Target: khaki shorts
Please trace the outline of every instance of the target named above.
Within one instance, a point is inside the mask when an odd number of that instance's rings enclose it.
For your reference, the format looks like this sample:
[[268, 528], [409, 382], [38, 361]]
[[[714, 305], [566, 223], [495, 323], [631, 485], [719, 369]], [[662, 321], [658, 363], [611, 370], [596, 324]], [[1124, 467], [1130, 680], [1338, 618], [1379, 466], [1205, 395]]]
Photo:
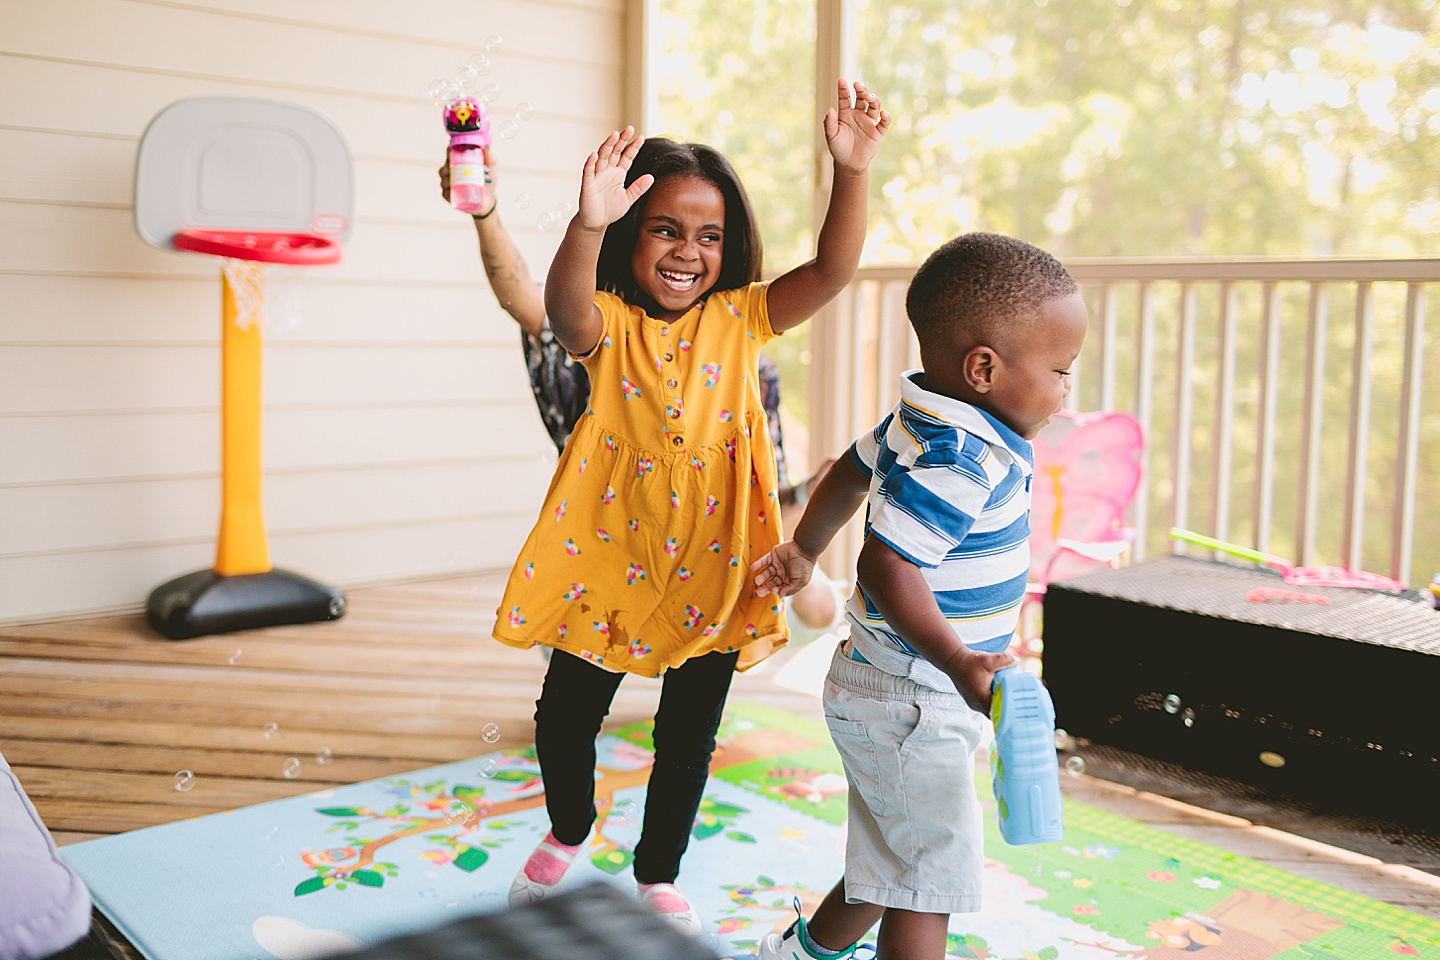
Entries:
[[982, 812], [974, 782], [974, 756], [990, 719], [969, 706], [959, 693], [943, 693], [850, 658], [848, 641], [837, 647], [823, 691], [824, 714], [849, 782], [845, 885], [847, 900], [928, 913], [969, 913], [981, 910], [983, 862]]

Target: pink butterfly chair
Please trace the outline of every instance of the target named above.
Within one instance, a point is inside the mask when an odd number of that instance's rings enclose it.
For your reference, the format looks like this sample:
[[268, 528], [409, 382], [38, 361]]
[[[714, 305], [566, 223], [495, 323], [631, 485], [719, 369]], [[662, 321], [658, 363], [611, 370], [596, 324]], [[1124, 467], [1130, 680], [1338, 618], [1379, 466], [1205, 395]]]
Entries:
[[1124, 525], [1124, 515], [1141, 482], [1142, 431], [1135, 416], [1119, 412], [1057, 413], [1034, 441], [1034, 471], [1030, 525], [1031, 566], [1020, 626], [1018, 654], [1023, 657], [1041, 656], [1040, 608], [1048, 583], [1098, 564], [1115, 564], [1130, 547], [1134, 531]]

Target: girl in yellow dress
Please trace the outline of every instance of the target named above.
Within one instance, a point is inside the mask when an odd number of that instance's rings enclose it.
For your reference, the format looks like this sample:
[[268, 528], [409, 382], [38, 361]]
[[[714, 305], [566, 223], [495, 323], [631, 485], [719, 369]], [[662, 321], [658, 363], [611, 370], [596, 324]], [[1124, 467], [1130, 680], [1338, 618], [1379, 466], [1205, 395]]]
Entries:
[[706, 781], [714, 739], [733, 673], [766, 657], [789, 639], [782, 609], [773, 597], [758, 597], [748, 579], [749, 563], [781, 542], [776, 470], [756, 375], [759, 350], [767, 340], [807, 320], [852, 280], [865, 238], [868, 167], [890, 122], [874, 93], [842, 80], [824, 125], [835, 181], [815, 258], [767, 284], [759, 283], [762, 245], [748, 198], [730, 163], [713, 148], [613, 132], [585, 162], [578, 207], [550, 268], [544, 299], [555, 338], [585, 364], [593, 385], [589, 405], [562, 453], [538, 520], [516, 561], [497, 616], [496, 639], [521, 648], [543, 643], [554, 650], [536, 709], [537, 747], [552, 828], [517, 876], [509, 898], [514, 905], [540, 898], [554, 890], [594, 823], [595, 740], [624, 674], [663, 678], [642, 836], [635, 850], [634, 873], [644, 900], [663, 917], [695, 936], [700, 933], [698, 915], [674, 885]]

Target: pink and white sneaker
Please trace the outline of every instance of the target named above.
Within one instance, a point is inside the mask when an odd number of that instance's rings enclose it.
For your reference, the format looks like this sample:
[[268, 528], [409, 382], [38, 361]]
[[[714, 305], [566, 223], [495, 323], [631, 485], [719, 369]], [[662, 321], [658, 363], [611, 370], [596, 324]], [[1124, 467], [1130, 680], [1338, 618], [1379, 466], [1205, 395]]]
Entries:
[[698, 938], [702, 932], [698, 914], [675, 884], [671, 883], [658, 883], [654, 884], [638, 884], [639, 899], [663, 920], [688, 937]]
[[572, 846], [563, 844], [554, 838], [553, 833], [547, 833], [513, 881], [508, 898], [510, 907], [523, 906], [551, 895], [560, 884], [566, 872], [580, 849], [579, 845]]

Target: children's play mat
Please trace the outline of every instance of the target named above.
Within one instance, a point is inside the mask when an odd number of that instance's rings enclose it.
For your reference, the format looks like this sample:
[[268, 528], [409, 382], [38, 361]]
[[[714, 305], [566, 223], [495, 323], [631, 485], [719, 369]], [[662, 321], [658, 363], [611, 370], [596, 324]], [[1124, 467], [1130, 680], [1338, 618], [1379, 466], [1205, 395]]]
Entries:
[[[302, 960], [437, 925], [467, 913], [503, 909], [511, 879], [548, 827], [534, 749], [518, 749], [387, 778], [71, 845], [63, 855], [83, 876], [100, 908], [150, 960]], [[1034, 847], [1007, 846], [988, 817], [985, 911], [951, 918], [950, 957], [996, 960], [1377, 960], [1398, 956], [1440, 959], [1440, 922], [1071, 801], [1062, 842]], [[702, 914], [705, 940], [720, 957], [753, 958], [759, 938], [792, 922], [796, 897], [808, 915], [842, 872], [846, 806], [844, 779], [823, 722], [753, 705], [734, 705], [723, 726], [710, 781], [679, 882]], [[602, 737], [596, 787], [603, 820], [565, 884], [599, 880], [634, 887], [629, 866], [638, 835], [651, 750], [648, 725], [636, 725]], [[982, 781], [981, 800], [993, 801]]]

